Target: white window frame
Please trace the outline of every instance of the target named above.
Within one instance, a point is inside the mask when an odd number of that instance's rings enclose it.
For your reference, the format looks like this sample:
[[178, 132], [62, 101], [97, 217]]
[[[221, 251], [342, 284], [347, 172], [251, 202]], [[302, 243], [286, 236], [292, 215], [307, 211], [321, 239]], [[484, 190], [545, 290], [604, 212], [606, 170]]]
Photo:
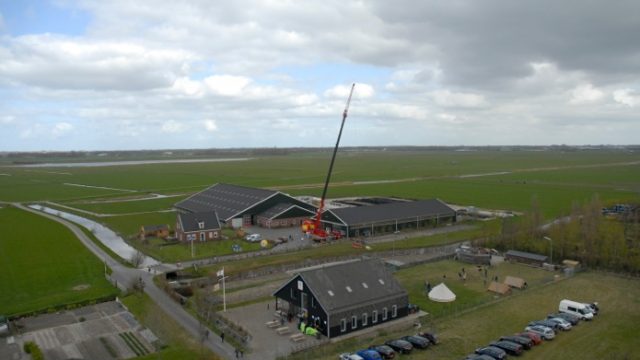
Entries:
[[347, 329], [347, 323], [345, 318], [342, 318], [340, 321], [340, 330], [341, 332], [345, 332]]
[[388, 310], [385, 306], [382, 310], [382, 321], [386, 321], [388, 316]]
[[392, 307], [391, 316], [393, 318], [397, 317], [397, 305], [393, 305]]
[[358, 325], [358, 323], [357, 325], [358, 319], [356, 315], [353, 315], [352, 318], [351, 328], [353, 329], [357, 329]]
[[368, 315], [367, 313], [363, 313], [362, 316], [361, 324], [363, 327], [367, 326], [368, 322]]
[[372, 311], [372, 324], [373, 324], [377, 323], [378, 319], [378, 314], [377, 310], [373, 310], [375, 311]]

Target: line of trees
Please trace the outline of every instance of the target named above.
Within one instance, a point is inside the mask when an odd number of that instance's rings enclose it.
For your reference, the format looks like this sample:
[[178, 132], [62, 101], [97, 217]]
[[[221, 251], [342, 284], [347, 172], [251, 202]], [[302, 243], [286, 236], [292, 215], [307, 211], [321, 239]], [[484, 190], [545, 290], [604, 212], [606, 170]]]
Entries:
[[[544, 254], [550, 254], [553, 245], [553, 256], [556, 263], [564, 259], [576, 260], [589, 267], [603, 269], [640, 275], [640, 207], [636, 206], [630, 211], [613, 216], [603, 216], [602, 211], [603, 206], [599, 198], [595, 195], [591, 200], [582, 204], [575, 202], [569, 215], [558, 220], [550, 226], [543, 226], [543, 218], [537, 199], [533, 198], [531, 211], [521, 218], [503, 220], [501, 235], [491, 240], [489, 245], [502, 250], [513, 249]], [[545, 240], [545, 236], [550, 237], [552, 241]]]

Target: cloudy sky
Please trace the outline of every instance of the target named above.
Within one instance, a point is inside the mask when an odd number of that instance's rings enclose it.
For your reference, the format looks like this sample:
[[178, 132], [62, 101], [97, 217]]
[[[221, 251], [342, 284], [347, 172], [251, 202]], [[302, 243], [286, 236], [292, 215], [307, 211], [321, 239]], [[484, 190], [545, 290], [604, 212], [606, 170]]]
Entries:
[[238, 147], [333, 146], [351, 82], [357, 85], [343, 137], [342, 145], [637, 144], [640, 137], [640, 4], [638, 0], [435, 1], [420, 0], [370, 1], [202, 0], [180, 1], [150, 0], [0, 0], [0, 151], [23, 150], [77, 150]]

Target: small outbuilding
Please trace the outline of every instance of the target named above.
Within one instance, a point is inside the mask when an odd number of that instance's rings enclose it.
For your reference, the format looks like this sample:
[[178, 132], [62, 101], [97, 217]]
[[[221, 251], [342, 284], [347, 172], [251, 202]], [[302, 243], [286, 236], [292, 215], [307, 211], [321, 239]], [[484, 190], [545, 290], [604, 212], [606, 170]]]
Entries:
[[505, 260], [510, 261], [522, 263], [539, 267], [542, 267], [545, 262], [546, 262], [548, 257], [544, 255], [539, 254], [520, 251], [513, 250], [509, 250], [505, 255]]
[[487, 290], [498, 294], [503, 295], [510, 294], [511, 290], [511, 289], [508, 285], [503, 283], [499, 283], [495, 281], [492, 281], [489, 286]]
[[139, 233], [139, 238], [143, 241], [146, 237], [167, 238], [170, 234], [170, 230], [169, 225], [165, 224], [158, 225], [145, 225], [141, 226]]
[[440, 283], [440, 284], [434, 287], [428, 294], [429, 299], [436, 302], [452, 302], [456, 300], [456, 296], [444, 283]]
[[403, 317], [409, 314], [408, 293], [395, 279], [388, 268], [380, 260], [361, 260], [326, 266], [322, 266], [300, 271], [273, 294], [276, 299], [276, 309], [311, 326], [327, 337], [332, 338]]
[[517, 277], [510, 276], [506, 276], [504, 283], [510, 287], [515, 288], [522, 289], [526, 288], [527, 284], [525, 280], [521, 278]]

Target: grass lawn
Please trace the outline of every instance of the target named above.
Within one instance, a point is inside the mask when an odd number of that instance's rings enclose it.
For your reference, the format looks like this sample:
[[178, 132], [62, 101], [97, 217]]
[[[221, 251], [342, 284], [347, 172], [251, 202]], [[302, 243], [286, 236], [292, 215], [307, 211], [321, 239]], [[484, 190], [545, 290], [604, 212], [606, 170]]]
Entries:
[[172, 243], [168, 245], [163, 239], [151, 238], [147, 245], [138, 240], [132, 240], [128, 242], [148, 255], [164, 262], [175, 262], [201, 258], [207, 258], [224, 255], [233, 254], [232, 246], [237, 243], [241, 248], [243, 252], [257, 251], [261, 249], [260, 244], [239, 240], [218, 240], [201, 243], [197, 241], [194, 242], [194, 257], [191, 256], [191, 247], [190, 243]]
[[16, 315], [102, 297], [117, 293], [117, 290], [104, 278], [104, 266], [101, 261], [88, 251], [69, 229], [51, 220], [13, 207], [3, 207], [0, 211], [0, 230], [3, 234], [0, 238], [0, 283], [2, 287], [0, 294], [0, 314], [9, 315]]
[[135, 358], [141, 360], [161, 359], [170, 360], [193, 360], [197, 359], [208, 360], [216, 360], [220, 358], [207, 349], [201, 347], [198, 341], [184, 331], [184, 329], [171, 318], [165, 314], [163, 310], [156, 305], [146, 294], [134, 294], [121, 299], [127, 307], [143, 325], [147, 327], [168, 346], [156, 353], [141, 357]]
[[[598, 301], [601, 306], [601, 312], [592, 322], [582, 322], [569, 332], [561, 332], [554, 341], [546, 342], [523, 354], [522, 358], [529, 359], [640, 359], [640, 344], [637, 340], [640, 309], [640, 279], [632, 279], [596, 272], [589, 272], [543, 285], [534, 285], [523, 291], [518, 291], [501, 299], [473, 309], [426, 318], [424, 327], [436, 330], [442, 343], [422, 352], [418, 350], [409, 355], [402, 355], [401, 359], [460, 359], [474, 350], [502, 336], [522, 331], [529, 321], [545, 318], [548, 313], [557, 312], [559, 300], [566, 298], [582, 301]], [[424, 296], [413, 289], [421, 279], [432, 276], [437, 279], [445, 272], [455, 271], [456, 281], [446, 283], [459, 297], [457, 301], [465, 301], [472, 306], [473, 298], [480, 299], [488, 295], [478, 292], [479, 286], [467, 283], [467, 289], [462, 289], [456, 279], [461, 264], [445, 261], [399, 271], [397, 277], [410, 290], [410, 301], [417, 303], [424, 302]], [[335, 359], [339, 353], [357, 350], [393, 338], [412, 333], [411, 329], [400, 333], [387, 333], [383, 329], [372, 337], [351, 339], [299, 354], [292, 359]], [[518, 274], [535, 282], [544, 282], [550, 274], [545, 271], [503, 263], [495, 272], [501, 277], [507, 274]], [[422, 303], [422, 307], [428, 311], [435, 307]], [[460, 304], [461, 310], [466, 305]]]

